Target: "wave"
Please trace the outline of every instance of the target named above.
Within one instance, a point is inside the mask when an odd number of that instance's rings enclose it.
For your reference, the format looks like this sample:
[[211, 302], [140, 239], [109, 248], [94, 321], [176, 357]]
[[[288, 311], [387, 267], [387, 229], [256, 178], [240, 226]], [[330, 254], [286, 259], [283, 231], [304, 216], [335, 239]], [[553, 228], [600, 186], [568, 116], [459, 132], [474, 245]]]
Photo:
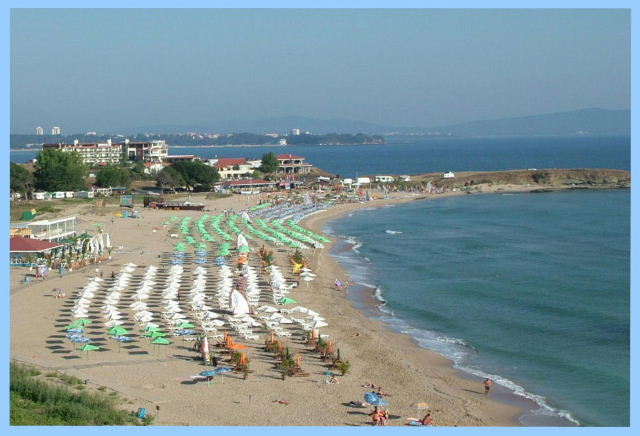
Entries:
[[464, 365], [466, 361], [473, 355], [477, 354], [477, 349], [463, 339], [445, 336], [433, 331], [412, 327], [404, 320], [395, 316], [391, 309], [385, 305], [379, 308], [382, 313], [382, 320], [393, 329], [410, 336], [417, 342], [420, 347], [433, 351], [451, 360], [456, 369], [483, 379], [489, 378], [515, 395], [531, 400], [537, 405], [538, 409], [532, 410], [532, 414], [561, 417], [579, 426], [580, 422], [571, 415], [568, 411], [554, 408], [547, 403], [545, 397], [528, 392], [524, 387], [502, 376], [485, 372], [480, 369]]
[[486, 373], [481, 370], [462, 366], [454, 365], [456, 368], [481, 378], [490, 378], [497, 384], [503, 386], [514, 394], [530, 400], [537, 404], [539, 408], [533, 411], [534, 414], [553, 416], [558, 416], [567, 420], [578, 426], [582, 424], [571, 415], [569, 411], [554, 408], [547, 403], [545, 397], [528, 392], [520, 385], [506, 378], [493, 374]]
[[385, 233], [393, 235], [397, 234], [401, 234], [404, 232], [400, 231], [390, 230], [385, 230]]
[[374, 291], [373, 296], [376, 300], [384, 305], [386, 305], [387, 301], [383, 298], [383, 294], [382, 290], [380, 286], [377, 286]]
[[379, 313], [378, 318], [393, 330], [412, 337], [420, 347], [433, 351], [451, 360], [456, 369], [480, 378], [491, 378], [496, 384], [501, 386], [518, 396], [525, 398], [535, 403], [538, 408], [531, 411], [533, 415], [551, 416], [564, 419], [576, 425], [581, 425], [568, 411], [554, 408], [547, 403], [545, 397], [528, 392], [524, 387], [502, 376], [485, 372], [478, 368], [466, 365], [470, 358], [478, 353], [475, 347], [463, 339], [447, 336], [437, 332], [414, 327], [403, 319], [398, 317], [389, 305], [380, 286], [368, 283], [366, 279], [370, 276], [370, 267], [359, 253], [358, 249], [363, 243], [352, 236], [338, 235], [344, 241], [352, 245], [351, 249], [344, 255], [335, 256], [342, 264], [346, 266], [352, 279], [360, 285], [373, 290], [372, 295]]

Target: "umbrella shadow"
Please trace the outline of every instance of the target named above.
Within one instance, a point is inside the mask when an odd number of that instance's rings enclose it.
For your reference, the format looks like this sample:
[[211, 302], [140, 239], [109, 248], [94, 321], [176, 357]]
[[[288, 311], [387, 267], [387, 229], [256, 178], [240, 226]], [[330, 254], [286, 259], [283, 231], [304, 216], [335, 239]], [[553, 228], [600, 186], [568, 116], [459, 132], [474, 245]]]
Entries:
[[359, 411], [348, 411], [347, 414], [352, 415], [368, 415], [368, 413], [367, 412]]
[[67, 350], [61, 349], [63, 350], [56, 350], [52, 351], [52, 354], [67, 354], [71, 353], [71, 350]]
[[147, 355], [150, 353], [147, 351], [128, 351], [128, 354], [133, 355]]
[[48, 341], [44, 341], [48, 344], [62, 344], [65, 342], [62, 340], [46, 340]]
[[63, 356], [62, 358], [67, 360], [76, 359], [80, 359], [80, 356], [76, 355], [71, 355], [67, 356]]

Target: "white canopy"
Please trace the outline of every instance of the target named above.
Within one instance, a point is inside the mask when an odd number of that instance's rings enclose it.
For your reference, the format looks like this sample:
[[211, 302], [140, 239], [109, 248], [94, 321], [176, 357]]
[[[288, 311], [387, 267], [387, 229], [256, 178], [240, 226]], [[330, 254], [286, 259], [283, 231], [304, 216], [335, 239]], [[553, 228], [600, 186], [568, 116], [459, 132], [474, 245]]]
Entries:
[[230, 298], [231, 300], [231, 305], [230, 305], [234, 315], [238, 315], [245, 314], [249, 313], [249, 306], [247, 301], [241, 293], [235, 290], [231, 294]]

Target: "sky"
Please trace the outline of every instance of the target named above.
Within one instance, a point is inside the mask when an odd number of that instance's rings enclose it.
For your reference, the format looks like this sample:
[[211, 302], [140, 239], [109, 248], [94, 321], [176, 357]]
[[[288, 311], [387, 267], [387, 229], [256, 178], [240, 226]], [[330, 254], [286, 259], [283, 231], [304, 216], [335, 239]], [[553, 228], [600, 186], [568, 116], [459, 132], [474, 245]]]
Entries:
[[178, 9], [12, 9], [11, 14], [11, 133], [35, 133], [35, 126], [60, 126], [64, 134], [91, 131], [103, 133], [161, 125], [206, 125], [206, 121], [243, 120], [289, 116], [359, 120], [390, 126], [429, 127], [479, 120], [522, 116], [595, 107], [614, 109], [630, 109], [630, 11], [619, 9], [520, 9]]

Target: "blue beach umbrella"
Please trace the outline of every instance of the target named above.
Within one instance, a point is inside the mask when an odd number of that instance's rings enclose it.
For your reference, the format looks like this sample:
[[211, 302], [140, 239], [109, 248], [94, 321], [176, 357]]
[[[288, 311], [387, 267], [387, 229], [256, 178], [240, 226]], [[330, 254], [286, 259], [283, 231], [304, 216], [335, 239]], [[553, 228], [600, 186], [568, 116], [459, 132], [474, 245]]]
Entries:
[[218, 374], [216, 371], [217, 370], [206, 370], [208, 371], [204, 371], [198, 374], [201, 376], [206, 377], [210, 377], [214, 376]]
[[377, 406], [386, 406], [388, 403], [384, 400], [377, 394], [374, 392], [369, 392], [364, 394], [364, 401], [372, 405]]

